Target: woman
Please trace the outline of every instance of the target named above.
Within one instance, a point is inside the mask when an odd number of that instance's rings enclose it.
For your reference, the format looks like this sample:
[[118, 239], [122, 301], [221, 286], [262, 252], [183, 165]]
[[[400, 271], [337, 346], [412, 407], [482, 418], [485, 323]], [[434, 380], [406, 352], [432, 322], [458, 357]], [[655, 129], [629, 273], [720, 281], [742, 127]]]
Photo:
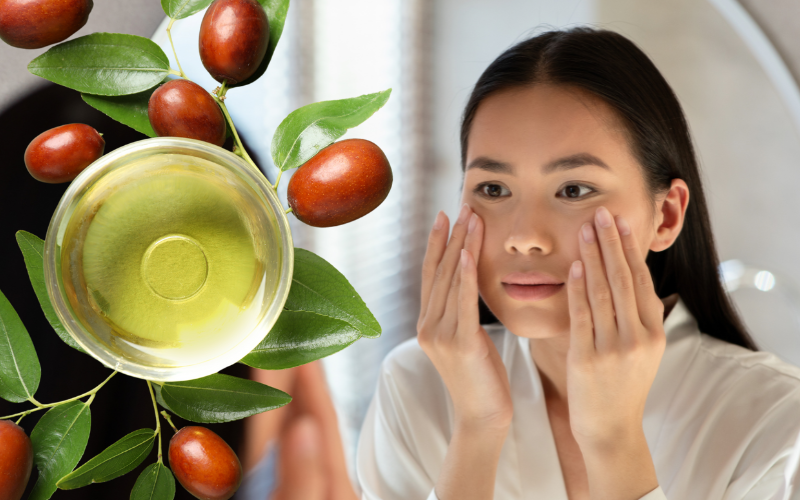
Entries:
[[[514, 499], [782, 500], [792, 472], [786, 463], [800, 428], [800, 370], [756, 349], [719, 281], [717, 256], [692, 143], [678, 100], [653, 64], [632, 42], [614, 32], [582, 28], [544, 33], [513, 46], [494, 61], [478, 80], [466, 107], [461, 131], [464, 205], [448, 239], [449, 220], [440, 212], [431, 232], [423, 268], [422, 298], [417, 338], [400, 345], [387, 357], [362, 431], [357, 468], [365, 499]], [[479, 319], [479, 296], [499, 322], [482, 328]]]

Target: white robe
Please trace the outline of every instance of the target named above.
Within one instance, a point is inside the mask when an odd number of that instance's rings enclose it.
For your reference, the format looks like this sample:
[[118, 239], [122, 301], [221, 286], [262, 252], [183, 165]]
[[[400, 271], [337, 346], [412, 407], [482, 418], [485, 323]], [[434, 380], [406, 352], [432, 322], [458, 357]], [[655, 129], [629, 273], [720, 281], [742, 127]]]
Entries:
[[[795, 471], [796, 456], [790, 458], [800, 431], [800, 369], [766, 352], [754, 352], [700, 333], [693, 317], [680, 298], [663, 323], [668, 343], [646, 402], [643, 427], [660, 485], [641, 500], [786, 500]], [[414, 337], [395, 348], [383, 362], [376, 390], [361, 431], [356, 466], [364, 500], [437, 500], [433, 487], [439, 474], [453, 430], [453, 404], [441, 377]], [[495, 484], [495, 500], [568, 500], [566, 489], [547, 413], [540, 377], [531, 356], [528, 339], [516, 336], [500, 325], [486, 328], [506, 365], [515, 414], [500, 455]]]

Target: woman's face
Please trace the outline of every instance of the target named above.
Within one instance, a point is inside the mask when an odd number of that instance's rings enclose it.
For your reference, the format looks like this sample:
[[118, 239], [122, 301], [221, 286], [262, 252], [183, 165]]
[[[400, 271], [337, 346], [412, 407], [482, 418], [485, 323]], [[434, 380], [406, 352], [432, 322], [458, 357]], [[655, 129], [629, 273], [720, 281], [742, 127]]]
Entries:
[[[533, 338], [550, 338], [569, 334], [569, 316], [566, 283], [571, 262], [580, 259], [579, 231], [584, 222], [594, 224], [595, 209], [604, 205], [613, 216], [621, 215], [628, 221], [645, 255], [653, 243], [659, 218], [647, 196], [642, 170], [630, 151], [621, 124], [609, 106], [587, 92], [567, 87], [542, 84], [493, 94], [480, 103], [470, 130], [462, 198], [484, 221], [484, 239], [478, 263], [479, 290], [484, 301], [503, 324], [516, 335]], [[511, 283], [535, 282], [543, 276], [563, 285], [548, 287], [556, 292], [548, 297], [532, 301], [531, 294], [545, 288]]]

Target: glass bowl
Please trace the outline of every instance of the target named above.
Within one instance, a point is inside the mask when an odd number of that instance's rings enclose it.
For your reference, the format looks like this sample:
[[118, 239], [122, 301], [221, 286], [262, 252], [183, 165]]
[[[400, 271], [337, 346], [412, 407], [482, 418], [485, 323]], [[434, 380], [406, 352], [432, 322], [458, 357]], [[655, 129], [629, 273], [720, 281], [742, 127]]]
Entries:
[[47, 289], [57, 314], [66, 329], [83, 349], [107, 366], [134, 377], [158, 381], [190, 380], [212, 374], [244, 357], [265, 337], [279, 316], [288, 295], [293, 271], [293, 246], [288, 221], [278, 197], [262, 173], [237, 156], [217, 146], [190, 139], [166, 137], [148, 139], [124, 146], [98, 159], [74, 179], [60, 201], [50, 223], [45, 242], [44, 269]]

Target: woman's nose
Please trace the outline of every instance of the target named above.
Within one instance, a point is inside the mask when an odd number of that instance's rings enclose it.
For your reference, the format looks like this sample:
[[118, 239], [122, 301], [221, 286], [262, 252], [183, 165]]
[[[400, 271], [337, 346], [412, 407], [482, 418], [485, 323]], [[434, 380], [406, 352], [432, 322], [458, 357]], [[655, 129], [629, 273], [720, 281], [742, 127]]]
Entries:
[[534, 215], [534, 211], [528, 209], [527, 214], [521, 214], [515, 218], [511, 226], [510, 231], [505, 240], [505, 249], [509, 254], [513, 254], [517, 253], [525, 255], [537, 254], [544, 255], [550, 254], [553, 250], [555, 245], [555, 241], [550, 226], [547, 221], [549, 218], [545, 216], [540, 212]]

